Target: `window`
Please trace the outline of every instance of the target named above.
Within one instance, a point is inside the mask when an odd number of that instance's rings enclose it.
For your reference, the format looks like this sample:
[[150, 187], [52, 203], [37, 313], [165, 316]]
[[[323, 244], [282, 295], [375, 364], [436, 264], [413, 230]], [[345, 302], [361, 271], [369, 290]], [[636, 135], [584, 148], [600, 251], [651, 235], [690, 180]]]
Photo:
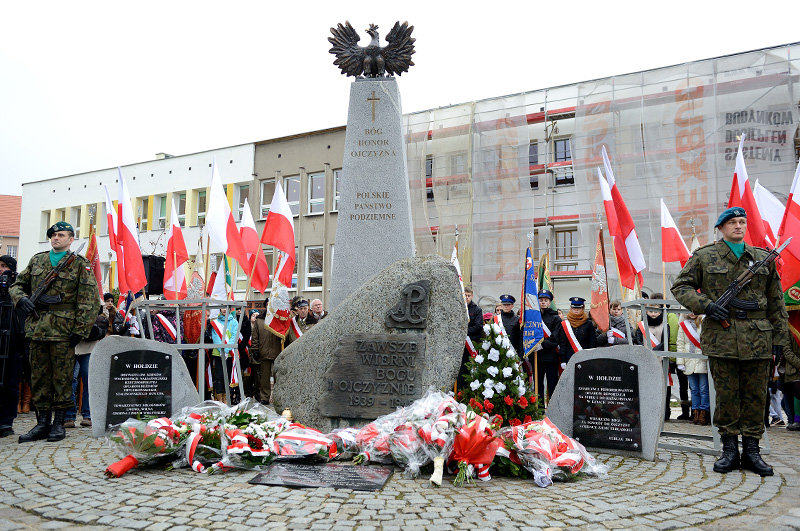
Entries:
[[[574, 260], [578, 260], [577, 247], [578, 231], [574, 228], [560, 229], [555, 230], [555, 261]], [[556, 263], [555, 269], [560, 271], [577, 269], [577, 262], [570, 263]]]
[[249, 184], [242, 184], [237, 187], [238, 192], [237, 197], [237, 220], [241, 221], [243, 215], [243, 211], [245, 202], [249, 195]]
[[534, 140], [529, 143], [528, 158], [528, 162], [529, 166], [539, 164], [538, 159], [538, 142]]
[[434, 194], [432, 185], [433, 163], [433, 156], [428, 155], [426, 158], [425, 164], [426, 192], [427, 201], [434, 201]]
[[293, 271], [292, 279], [292, 283], [291, 287], [288, 288], [291, 290], [296, 290], [297, 288], [298, 283], [297, 279], [298, 263], [297, 257], [299, 256], [298, 250], [299, 250], [296, 246], [295, 251], [295, 261]]
[[43, 211], [41, 214], [40, 241], [47, 241], [46, 232], [53, 223], [51, 223], [51, 211]]
[[154, 218], [157, 220], [157, 224], [153, 227], [158, 230], [163, 230], [166, 228], [167, 206], [166, 195], [162, 195], [155, 198], [155, 206], [157, 210], [154, 214]]
[[325, 193], [325, 174], [321, 172], [308, 175], [308, 214], [320, 214], [324, 213]]
[[265, 219], [269, 211], [275, 188], [275, 181], [271, 179], [269, 180], [260, 181], [260, 219]]
[[[555, 140], [554, 143], [554, 162], [571, 162], [571, 155], [570, 138]], [[556, 171], [555, 176], [555, 185], [557, 186], [574, 184], [574, 178], [571, 165], [567, 166], [563, 166], [563, 171]]]
[[333, 171], [334, 186], [334, 190], [333, 207], [332, 212], [337, 212], [339, 204], [340, 198], [340, 180], [342, 169], [338, 169]]
[[186, 219], [186, 193], [178, 194], [177, 209], [180, 227], [185, 227]]
[[75, 238], [77, 239], [81, 238], [80, 233], [81, 207], [74, 207], [70, 209], [69, 223], [73, 226], [74, 230]]
[[148, 227], [149, 197], [144, 197], [139, 200], [139, 207], [137, 210], [139, 221], [138, 227], [140, 232], [146, 232], [148, 229]]
[[467, 170], [466, 166], [467, 160], [466, 152], [461, 152], [450, 155], [450, 175], [458, 175], [465, 174]]
[[306, 247], [305, 264], [305, 290], [321, 290], [323, 282], [323, 247], [319, 246], [315, 247]]
[[205, 224], [205, 220], [207, 207], [207, 190], [199, 190], [197, 193], [197, 223], [199, 227]]
[[17, 250], [18, 246], [16, 245], [7, 245], [6, 252], [7, 255], [15, 259], [17, 258]]
[[284, 184], [287, 201], [292, 212], [293, 216], [298, 216], [300, 208], [300, 189], [301, 189], [299, 177], [287, 177], [284, 182]]

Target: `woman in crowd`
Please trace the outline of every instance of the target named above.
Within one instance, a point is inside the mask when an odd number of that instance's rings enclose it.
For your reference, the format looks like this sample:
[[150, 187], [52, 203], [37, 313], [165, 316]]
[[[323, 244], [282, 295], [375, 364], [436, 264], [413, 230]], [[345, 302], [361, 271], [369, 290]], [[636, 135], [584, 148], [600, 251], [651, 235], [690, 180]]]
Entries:
[[795, 398], [800, 398], [800, 345], [794, 335], [794, 331], [792, 331], [790, 341], [790, 349], [784, 349], [783, 357], [784, 359], [784, 383], [783, 390], [788, 412], [788, 424], [786, 429], [792, 431], [800, 431], [800, 422], [796, 422]]
[[[686, 374], [691, 393], [692, 422], [697, 425], [710, 425], [710, 407], [707, 360], [696, 358], [677, 358], [677, 368]], [[699, 340], [702, 321], [702, 317], [694, 314], [687, 314], [679, 326], [677, 341], [677, 351], [695, 354], [701, 354], [701, 350]]]
[[561, 368], [565, 369], [566, 365], [573, 354], [580, 350], [597, 347], [595, 326], [585, 311], [585, 299], [577, 296], [570, 299], [570, 308], [560, 326], [557, 333], [553, 332], [557, 339], [561, 364]]

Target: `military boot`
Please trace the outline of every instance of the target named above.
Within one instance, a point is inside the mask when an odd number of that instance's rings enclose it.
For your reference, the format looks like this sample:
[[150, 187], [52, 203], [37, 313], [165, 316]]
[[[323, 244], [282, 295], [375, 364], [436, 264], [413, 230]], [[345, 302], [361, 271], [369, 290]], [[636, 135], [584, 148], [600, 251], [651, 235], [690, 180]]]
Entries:
[[760, 454], [759, 441], [753, 437], [743, 437], [742, 444], [742, 454], [741, 465], [743, 469], [752, 471], [762, 476], [773, 476], [773, 471], [772, 467], [765, 463]]
[[53, 422], [47, 437], [47, 442], [55, 442], [63, 440], [66, 436], [66, 432], [64, 424], [66, 412], [66, 410], [61, 409], [59, 410], [55, 410]]
[[37, 410], [37, 424], [29, 431], [27, 433], [20, 436], [18, 442], [21, 443], [30, 442], [47, 438], [51, 428], [51, 410]]
[[738, 436], [734, 435], [721, 435], [721, 439], [723, 448], [720, 458], [714, 463], [713, 470], [719, 473], [726, 473], [740, 468], [740, 457], [738, 445]]

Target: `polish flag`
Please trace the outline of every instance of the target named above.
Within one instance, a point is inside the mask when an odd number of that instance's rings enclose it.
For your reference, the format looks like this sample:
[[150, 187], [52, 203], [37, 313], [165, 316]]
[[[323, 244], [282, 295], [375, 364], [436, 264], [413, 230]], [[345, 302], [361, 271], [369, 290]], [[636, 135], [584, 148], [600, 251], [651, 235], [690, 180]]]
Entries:
[[800, 280], [800, 164], [798, 164], [788, 198], [783, 218], [778, 233], [779, 242], [783, 241], [790, 236], [794, 236], [790, 244], [781, 254], [783, 262], [781, 273], [781, 282], [783, 291], [787, 290]]
[[742, 207], [747, 213], [747, 227], [745, 235], [745, 242], [750, 245], [767, 248], [772, 248], [755, 198], [751, 189], [742, 151], [746, 135], [742, 134], [737, 153], [734, 174], [730, 196], [727, 207]]
[[122, 254], [116, 238], [117, 224], [117, 219], [116, 210], [111, 199], [107, 186], [104, 185], [104, 189], [106, 198], [106, 207], [109, 243], [110, 247], [115, 253], [117, 261], [117, 265], [116, 269], [118, 280], [119, 293], [127, 293], [128, 290], [124, 275], [124, 268], [121, 267], [121, 260]]
[[231, 209], [224, 191], [216, 161], [215, 159], [212, 165], [212, 179], [210, 187], [210, 194], [205, 226], [210, 239], [229, 257], [237, 261], [243, 270], [248, 271], [247, 267], [248, 261], [241, 239], [240, 232], [236, 225]]
[[646, 265], [632, 218], [617, 186], [605, 146], [602, 146], [602, 156], [608, 184], [613, 200], [614, 208], [616, 211], [620, 234], [624, 240], [630, 265], [639, 281], [639, 287], [643, 282], [643, 278], [641, 273], [646, 267]]
[[241, 240], [248, 259], [248, 266], [246, 273], [251, 276], [251, 285], [258, 291], [265, 294], [269, 284], [269, 270], [261, 245], [255, 224], [247, 199], [245, 199], [240, 229]]
[[608, 183], [599, 168], [597, 168], [603, 202], [605, 210], [609, 234], [612, 238], [613, 246], [621, 283], [626, 287], [630, 289], [634, 289], [634, 280], [636, 276], [636, 272], [632, 265], [628, 255], [627, 248], [624, 244], [624, 239], [620, 232], [620, 228], [610, 189]]
[[136, 293], [143, 289], [147, 284], [141, 252], [138, 242], [138, 231], [130, 199], [129, 191], [120, 168], [118, 167], [119, 181], [116, 238], [118, 249], [122, 252], [121, 260], [118, 251], [118, 268], [123, 270], [127, 290]]
[[168, 241], [167, 246], [163, 285], [163, 290], [165, 298], [169, 300], [178, 300], [187, 298], [187, 287], [184, 268], [183, 264], [188, 260], [188, 252], [185, 243], [180, 225], [179, 218], [173, 198], [171, 206], [171, 223], [169, 228], [167, 237]]
[[276, 182], [274, 193], [270, 208], [261, 237], [261, 243], [272, 246], [286, 254], [286, 260], [281, 260], [281, 268], [276, 274], [279, 282], [288, 287], [292, 287], [292, 277], [295, 261], [295, 238], [292, 212], [287, 201], [280, 182]]
[[757, 207], [762, 217], [767, 235], [773, 244], [777, 242], [777, 236], [785, 209], [783, 203], [772, 194], [768, 189], [762, 186], [757, 179], [753, 191]]
[[686, 264], [691, 255], [689, 250], [680, 234], [676, 225], [662, 198], [661, 201], [661, 228], [662, 262], [672, 262], [679, 261], [682, 267]]

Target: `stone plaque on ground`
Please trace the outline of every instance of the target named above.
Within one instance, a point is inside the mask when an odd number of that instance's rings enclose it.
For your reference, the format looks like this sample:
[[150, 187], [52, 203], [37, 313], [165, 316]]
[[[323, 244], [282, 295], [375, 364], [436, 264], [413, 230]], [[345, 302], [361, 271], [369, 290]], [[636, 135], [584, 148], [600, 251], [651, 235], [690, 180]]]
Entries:
[[406, 155], [399, 91], [396, 79], [389, 77], [373, 79], [358, 79], [352, 82], [342, 170], [334, 255], [332, 265], [332, 286], [329, 305], [333, 309], [377, 272], [382, 270], [398, 259], [414, 256], [414, 245]]
[[581, 351], [572, 356], [555, 389], [546, 411], [547, 416], [565, 434], [579, 439], [588, 449], [606, 453], [638, 457], [654, 461], [663, 422], [666, 387], [660, 358], [644, 346], [618, 345]]
[[392, 474], [395, 469], [391, 466], [379, 466], [373, 465], [365, 466], [334, 464], [315, 464], [280, 462], [275, 462], [248, 482], [252, 484], [290, 487], [319, 488], [325, 487], [334, 488], [342, 488], [363, 491], [376, 491], [381, 489]]
[[[429, 387], [442, 390], [452, 389], [460, 366], [466, 335], [468, 318], [457, 273], [450, 262], [438, 256], [425, 256], [397, 261], [369, 280], [278, 356], [274, 364], [275, 383], [273, 397], [277, 412], [289, 407], [297, 421], [325, 432], [337, 427], [360, 426], [422, 396]], [[405, 287], [422, 280], [430, 281], [426, 326], [420, 329], [407, 329], [388, 327], [386, 315], [403, 300]]]
[[171, 368], [171, 359], [169, 355], [152, 351], [134, 350], [115, 354], [111, 359], [106, 414], [106, 426], [121, 423], [130, 418], [139, 415], [143, 417], [170, 417], [172, 413], [171, 386], [172, 379]]
[[596, 358], [583, 361], [575, 364], [574, 392], [573, 437], [584, 445], [590, 447], [613, 448], [637, 452], [641, 452], [641, 430], [639, 404], [638, 365], [616, 359]]
[[342, 339], [333, 354], [334, 362], [325, 375], [327, 381], [324, 394], [320, 398], [320, 413], [326, 416], [373, 419], [385, 413], [387, 408], [405, 407], [420, 396], [420, 387], [425, 357], [425, 335], [410, 334], [357, 334]]
[[92, 436], [103, 437], [108, 426], [138, 416], [170, 416], [184, 407], [196, 405], [201, 401], [184, 362], [174, 345], [144, 339], [116, 336], [109, 336], [97, 343], [91, 354], [89, 362], [89, 399], [93, 422]]

